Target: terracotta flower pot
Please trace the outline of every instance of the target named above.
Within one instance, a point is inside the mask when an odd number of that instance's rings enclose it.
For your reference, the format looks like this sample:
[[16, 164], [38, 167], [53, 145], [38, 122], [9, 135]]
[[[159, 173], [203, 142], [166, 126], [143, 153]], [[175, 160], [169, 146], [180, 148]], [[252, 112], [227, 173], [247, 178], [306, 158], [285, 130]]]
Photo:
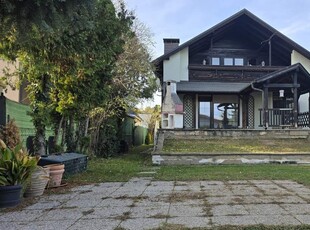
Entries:
[[32, 174], [30, 182], [25, 191], [24, 196], [27, 197], [32, 197], [39, 196], [43, 194], [47, 184], [49, 180], [49, 168], [37, 167], [37, 169]]
[[53, 164], [49, 165], [46, 165], [47, 168], [49, 168], [50, 175], [50, 179], [48, 185], [49, 188], [55, 187], [59, 187], [61, 184], [62, 179], [64, 171], [65, 171], [64, 166], [64, 164]]

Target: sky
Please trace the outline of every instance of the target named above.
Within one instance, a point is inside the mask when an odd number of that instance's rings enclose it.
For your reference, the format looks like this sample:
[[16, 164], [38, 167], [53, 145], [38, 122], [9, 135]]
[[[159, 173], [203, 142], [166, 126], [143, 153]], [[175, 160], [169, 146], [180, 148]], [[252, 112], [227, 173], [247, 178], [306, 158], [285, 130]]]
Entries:
[[[164, 50], [163, 43], [163, 38], [180, 38], [180, 45], [227, 18], [245, 8], [264, 21], [308, 50], [310, 50], [310, 0], [216, 0], [128, 0], [124, 0], [128, 9], [133, 11], [138, 19], [148, 27], [152, 35], [154, 45], [151, 49], [152, 56], [154, 59], [162, 55]], [[146, 105], [160, 104], [158, 95], [154, 102], [148, 101]]]

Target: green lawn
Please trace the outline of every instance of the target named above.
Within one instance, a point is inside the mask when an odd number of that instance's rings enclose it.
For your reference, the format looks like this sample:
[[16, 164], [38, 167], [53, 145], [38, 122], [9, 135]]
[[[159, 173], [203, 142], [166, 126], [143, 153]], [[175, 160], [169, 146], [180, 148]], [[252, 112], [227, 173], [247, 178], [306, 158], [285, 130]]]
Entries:
[[[308, 230], [310, 227], [309, 225], [289, 226], [269, 226], [259, 225], [256, 225], [252, 226], [224, 226], [212, 227], [213, 230]], [[185, 228], [180, 225], [176, 224], [166, 224], [161, 227], [154, 230], [187, 230], [191, 229], [202, 230], [208, 230], [211, 228]]]
[[263, 164], [257, 165], [204, 165], [182, 166], [162, 166], [157, 172], [155, 179], [158, 180], [182, 180], [186, 181], [205, 180], [218, 180], [222, 181], [233, 180], [293, 180], [297, 182], [302, 183], [306, 185], [310, 185], [310, 166], [294, 165]]
[[149, 149], [153, 146], [140, 146], [134, 148], [127, 154], [118, 157], [108, 158], [93, 158], [89, 160], [88, 165], [87, 171], [70, 177], [67, 180], [68, 183], [80, 184], [91, 183], [107, 182], [114, 181], [127, 181], [131, 178], [138, 175], [139, 172], [146, 171], [150, 170], [151, 164], [151, 157], [149, 153], [143, 153]]
[[310, 141], [306, 139], [279, 139], [271, 140], [249, 139], [218, 139], [214, 140], [210, 139], [206, 140], [171, 140], [167, 139], [164, 143], [163, 152], [176, 153], [196, 152], [221, 153], [275, 153], [298, 152], [310, 152]]
[[267, 179], [278, 180], [293, 180], [302, 183], [306, 185], [310, 185], [310, 165], [288, 165], [270, 164], [248, 165], [204, 165], [182, 166], [161, 166], [159, 167], [151, 165], [151, 157], [150, 153], [142, 153], [151, 147], [149, 146], [142, 146], [133, 149], [129, 154], [118, 157], [108, 159], [98, 158], [94, 158], [89, 161], [88, 168], [86, 172], [67, 178], [67, 183], [75, 185], [82, 184], [118, 181], [127, 181], [133, 177], [140, 176], [138, 172], [153, 171], [157, 172], [154, 177], [154, 180], [183, 180], [187, 181], [192, 180], [219, 180], [223, 181], [228, 180], [263, 180]]

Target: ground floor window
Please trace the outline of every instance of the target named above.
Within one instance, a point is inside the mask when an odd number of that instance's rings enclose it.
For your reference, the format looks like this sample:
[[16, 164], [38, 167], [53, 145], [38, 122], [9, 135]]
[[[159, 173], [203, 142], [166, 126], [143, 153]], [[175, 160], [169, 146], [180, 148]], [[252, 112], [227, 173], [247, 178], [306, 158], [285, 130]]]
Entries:
[[223, 96], [217, 95], [219, 96], [198, 96], [198, 128], [208, 128], [223, 129], [238, 128], [239, 122], [239, 111], [238, 96]]
[[199, 109], [198, 114], [199, 112], [198, 118], [199, 124], [199, 128], [210, 128], [211, 122], [211, 97], [209, 96], [199, 96]]
[[232, 128], [237, 128], [238, 126], [238, 104], [236, 103], [214, 103], [214, 128], [225, 128], [223, 129]]

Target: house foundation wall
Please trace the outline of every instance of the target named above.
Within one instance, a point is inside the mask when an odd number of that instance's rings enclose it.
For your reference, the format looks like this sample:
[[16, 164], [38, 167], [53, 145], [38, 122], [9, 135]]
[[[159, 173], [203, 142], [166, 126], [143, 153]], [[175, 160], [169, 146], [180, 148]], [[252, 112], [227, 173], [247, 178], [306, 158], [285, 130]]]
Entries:
[[172, 139], [176, 140], [189, 139], [196, 139], [200, 140], [207, 139], [217, 139], [221, 138], [236, 139], [293, 139], [310, 139], [310, 129], [283, 129], [265, 130], [243, 129], [215, 129], [199, 130], [195, 129], [191, 130], [175, 129], [159, 129], [157, 135], [157, 141], [154, 148], [154, 152], [161, 152], [163, 148], [165, 138], [166, 139]]
[[152, 154], [152, 160], [153, 164], [158, 165], [201, 165], [208, 164], [212, 165], [233, 164], [266, 164], [270, 163], [283, 164], [310, 164], [310, 154], [219, 154], [215, 155], [207, 154], [200, 154], [202, 155], [197, 154]]

